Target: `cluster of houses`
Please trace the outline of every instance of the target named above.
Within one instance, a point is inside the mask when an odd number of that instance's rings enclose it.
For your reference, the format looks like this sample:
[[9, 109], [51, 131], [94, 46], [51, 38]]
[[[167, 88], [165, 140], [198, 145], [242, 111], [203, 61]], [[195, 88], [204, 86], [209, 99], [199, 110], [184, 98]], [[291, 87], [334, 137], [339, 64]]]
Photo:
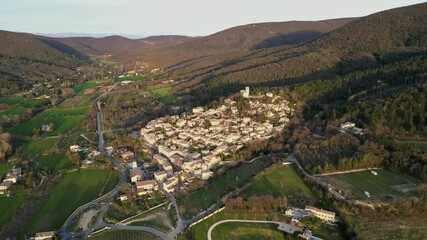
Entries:
[[81, 145], [71, 145], [69, 148], [71, 153], [78, 153], [80, 152], [87, 153], [87, 159], [86, 159], [81, 162], [85, 165], [89, 165], [93, 163], [94, 163], [94, 161], [89, 159], [93, 159], [100, 156], [101, 154], [102, 153], [96, 150], [89, 150], [89, 148], [80, 146]]
[[6, 177], [0, 185], [0, 195], [2, 195], [8, 193], [10, 187], [19, 180], [22, 175], [22, 170], [23, 169], [14, 167], [10, 170], [9, 170], [6, 176]]
[[[194, 177], [205, 180], [209, 179], [214, 174], [211, 170], [213, 166], [220, 163], [223, 157], [239, 150], [247, 143], [254, 140], [268, 139], [281, 130], [289, 120], [291, 112], [288, 101], [279, 96], [274, 96], [270, 93], [260, 96], [250, 97], [248, 87], [240, 93], [246, 99], [248, 108], [239, 110], [236, 101], [229, 99], [224, 100], [221, 106], [209, 109], [202, 107], [193, 108], [191, 113], [164, 117], [153, 120], [140, 130], [140, 136], [147, 145], [156, 152], [153, 157], [154, 162], [160, 166], [161, 171], [154, 173], [154, 179], [162, 184], [166, 191], [172, 192], [180, 180], [185, 181]], [[262, 116], [263, 121], [256, 121]]]

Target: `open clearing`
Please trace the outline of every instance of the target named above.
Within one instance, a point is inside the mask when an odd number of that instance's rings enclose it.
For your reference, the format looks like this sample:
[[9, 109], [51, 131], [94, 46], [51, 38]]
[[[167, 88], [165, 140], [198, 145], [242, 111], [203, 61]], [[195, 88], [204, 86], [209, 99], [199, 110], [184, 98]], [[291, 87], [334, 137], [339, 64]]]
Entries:
[[165, 87], [163, 88], [153, 89], [152, 91], [159, 99], [162, 103], [166, 104], [170, 104], [174, 103], [177, 99], [177, 97], [176, 96], [171, 94], [172, 87]]
[[24, 144], [23, 149], [25, 154], [29, 154], [29, 155], [47, 152], [48, 151], [52, 149], [52, 148], [58, 140], [57, 138], [42, 138], [44, 139], [39, 139], [28, 142]]
[[189, 218], [206, 209], [216, 203], [227, 193], [242, 186], [252, 178], [256, 174], [272, 163], [270, 157], [265, 159], [260, 159], [251, 163], [245, 163], [235, 168], [229, 170], [224, 174], [213, 178], [208, 185], [206, 190], [202, 189], [178, 199], [180, 206], [180, 210], [183, 214], [183, 218]]
[[136, 231], [116, 230], [107, 230], [109, 231], [104, 231], [98, 234], [93, 235], [89, 238], [95, 240], [126, 240], [130, 239], [135, 240], [161, 240], [160, 238], [150, 233], [141, 231]]
[[368, 191], [371, 195], [371, 199], [378, 200], [382, 199], [388, 195], [411, 195], [411, 193], [402, 194], [391, 187], [393, 186], [405, 184], [416, 184], [417, 180], [411, 178], [403, 175], [391, 172], [387, 170], [377, 169], [379, 170], [374, 170], [379, 174], [375, 176], [376, 175], [371, 174], [369, 170], [365, 171], [333, 175], [323, 177], [326, 181], [331, 183], [334, 186], [343, 191], [345, 195], [351, 198], [356, 199], [364, 199], [368, 198], [364, 195], [364, 191]]
[[242, 192], [242, 197], [247, 197], [251, 195], [271, 195], [275, 197], [289, 196], [297, 194], [303, 195], [307, 198], [314, 198], [314, 196], [310, 189], [304, 183], [297, 173], [293, 165], [280, 165], [282, 164], [273, 166], [267, 170], [263, 171], [256, 176], [252, 185], [247, 189]]
[[0, 213], [1, 211], [0, 218], [0, 229], [2, 228], [4, 224], [8, 222], [14, 214], [26, 200], [28, 197], [28, 193], [26, 192], [21, 192], [16, 194], [12, 197], [1, 196], [0, 199]]
[[427, 235], [427, 219], [422, 219], [424, 220], [410, 221], [400, 220], [384, 222], [365, 222], [357, 225], [355, 230], [358, 234], [358, 239], [369, 240], [399, 240], [403, 239], [420, 240], [424, 239]]
[[59, 171], [59, 170], [68, 169], [72, 167], [73, 165], [70, 159], [64, 154], [48, 154], [50, 155], [45, 155], [39, 156], [36, 160], [39, 164], [39, 168], [47, 168], [51, 170], [51, 171], [55, 173]]
[[56, 109], [51, 109], [44, 111], [36, 116], [38, 118], [60, 117], [64, 116], [81, 115], [85, 115], [88, 110], [88, 106], [82, 106], [84, 107], [79, 107], [67, 109], [62, 109], [54, 108]]
[[[77, 171], [65, 174], [62, 180], [55, 188], [44, 205], [36, 214], [32, 219], [24, 232], [27, 236], [42, 231], [48, 231], [60, 228], [65, 221], [76, 208], [99, 197], [109, 175], [112, 170], [110, 169], [105, 169], [101, 170], [85, 170]], [[110, 191], [117, 182], [113, 184], [107, 184], [107, 188], [104, 189], [103, 193]], [[118, 179], [118, 177], [113, 177], [109, 180], [114, 181]], [[118, 175], [118, 174], [115, 170], [113, 174]]]

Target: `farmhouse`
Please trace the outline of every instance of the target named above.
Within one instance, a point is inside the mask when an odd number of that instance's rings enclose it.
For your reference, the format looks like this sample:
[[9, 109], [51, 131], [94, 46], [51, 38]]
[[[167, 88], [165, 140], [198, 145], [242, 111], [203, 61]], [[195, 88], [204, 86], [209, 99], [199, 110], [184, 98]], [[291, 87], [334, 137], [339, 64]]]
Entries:
[[121, 153], [121, 157], [125, 160], [126, 160], [126, 161], [134, 158], [134, 153], [130, 151], [123, 151], [125, 152]]
[[41, 129], [43, 132], [49, 132], [53, 131], [54, 124], [52, 123], [48, 123], [50, 124], [42, 124]]
[[136, 183], [137, 193], [139, 196], [148, 194], [153, 192], [154, 191], [158, 190], [158, 186], [156, 181], [152, 180], [148, 180], [144, 181], [141, 181]]
[[0, 185], [0, 194], [6, 194], [7, 190], [11, 187], [12, 183], [11, 181], [3, 181]]
[[141, 169], [137, 167], [136, 168], [132, 168], [130, 171], [130, 176], [132, 184], [133, 183], [135, 183], [143, 179], [143, 173]]
[[49, 240], [53, 238], [54, 234], [53, 230], [48, 232], [40, 232], [35, 234], [35, 240]]
[[69, 148], [71, 152], [75, 153], [78, 152], [82, 151], [82, 147], [78, 145], [71, 145]]
[[316, 217], [319, 218], [324, 221], [329, 222], [335, 222], [336, 220], [335, 216], [335, 212], [328, 211], [311, 206], [306, 206], [305, 209], [305, 211], [310, 212]]

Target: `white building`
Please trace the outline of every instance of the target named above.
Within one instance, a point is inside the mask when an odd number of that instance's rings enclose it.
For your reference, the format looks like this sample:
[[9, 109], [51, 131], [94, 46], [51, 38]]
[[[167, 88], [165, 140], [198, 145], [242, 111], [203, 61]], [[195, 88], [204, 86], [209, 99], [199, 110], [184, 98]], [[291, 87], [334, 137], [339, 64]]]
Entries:
[[159, 182], [161, 181], [165, 181], [163, 180], [167, 179], [168, 175], [165, 171], [157, 171], [159, 172], [155, 172], [154, 175], [155, 180]]
[[137, 167], [136, 168], [132, 168], [130, 171], [130, 176], [132, 184], [133, 183], [135, 183], [142, 180], [143, 178], [143, 173], [141, 169]]

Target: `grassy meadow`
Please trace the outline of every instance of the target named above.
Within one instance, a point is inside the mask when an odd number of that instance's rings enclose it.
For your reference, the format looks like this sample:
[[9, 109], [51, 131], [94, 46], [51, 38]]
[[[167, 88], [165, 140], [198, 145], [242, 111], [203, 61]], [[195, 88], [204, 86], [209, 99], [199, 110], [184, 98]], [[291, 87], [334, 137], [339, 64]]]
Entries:
[[252, 195], [271, 195], [275, 197], [289, 196], [297, 194], [301, 194], [309, 198], [314, 198], [314, 196], [310, 189], [304, 183], [297, 173], [293, 165], [276, 165], [269, 169], [264, 171], [255, 176], [253, 184], [247, 189], [242, 192], [242, 195], [245, 197]]
[[[55, 229], [59, 229], [65, 221], [76, 208], [99, 197], [102, 194], [108, 192], [113, 184], [106, 183], [107, 178], [112, 170], [110, 169], [104, 169], [102, 170], [84, 170], [66, 173], [60, 183], [55, 188], [48, 198], [47, 202], [43, 206], [30, 221], [28, 226], [25, 228], [24, 233], [28, 235], [43, 231], [49, 231]], [[119, 178], [113, 177], [109, 179], [113, 182]], [[104, 185], [110, 186], [104, 189]], [[119, 175], [116, 171], [114, 174]]]
[[260, 171], [267, 167], [271, 163], [271, 159], [261, 159], [251, 163], [243, 164], [235, 168], [229, 170], [224, 174], [216, 177], [211, 180], [206, 189], [201, 189], [179, 199], [180, 209], [183, 214], [183, 218], [188, 218], [195, 215], [201, 211], [205, 210], [217, 202], [227, 193], [239, 187], [241, 187]]
[[0, 196], [0, 213], [1, 211], [0, 218], [0, 229], [9, 221], [14, 214], [27, 199], [28, 197], [28, 192], [21, 192], [16, 194], [12, 197]]
[[71, 168], [73, 165], [71, 161], [65, 154], [59, 153], [60, 154], [55, 154], [43, 155], [39, 156], [36, 160], [37, 161], [39, 165], [38, 167], [44, 169], [42, 168], [47, 168], [51, 170], [51, 171], [55, 173], [61, 170]]

